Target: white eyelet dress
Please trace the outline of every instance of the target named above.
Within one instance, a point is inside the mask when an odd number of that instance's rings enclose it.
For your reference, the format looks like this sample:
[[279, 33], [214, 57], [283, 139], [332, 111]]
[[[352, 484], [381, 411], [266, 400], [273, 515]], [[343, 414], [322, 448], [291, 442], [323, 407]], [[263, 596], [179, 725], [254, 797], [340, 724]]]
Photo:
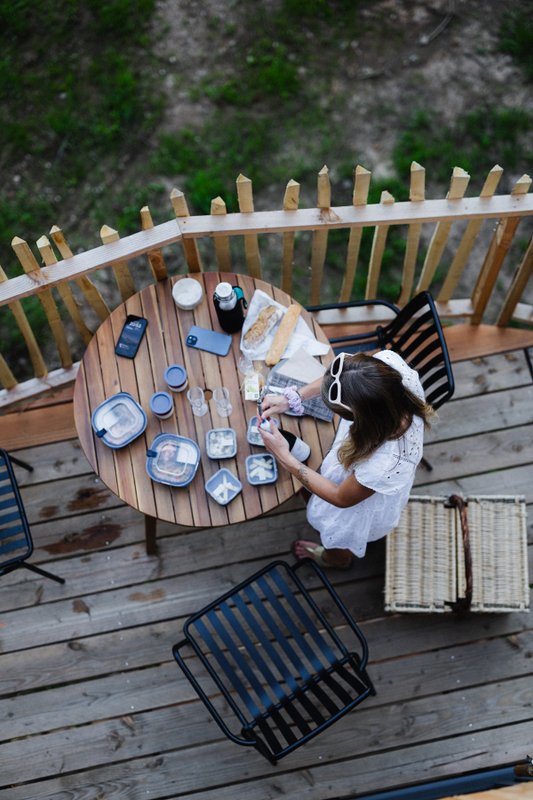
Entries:
[[[351, 422], [341, 420], [332, 448], [325, 457], [320, 469], [322, 475], [337, 484], [341, 483], [353, 472], [358, 482], [376, 492], [353, 507], [339, 508], [313, 494], [307, 506], [307, 520], [320, 534], [322, 545], [326, 548], [347, 548], [359, 558], [365, 555], [367, 543], [382, 538], [398, 524], [401, 513], [408, 500], [415, 475], [416, 468], [422, 457], [424, 425], [421, 417], [415, 416], [410, 427], [399, 439], [386, 441], [365, 460], [347, 470], [338, 462], [337, 451], [348, 434]], [[424, 392], [417, 372], [408, 366], [398, 354], [390, 350], [384, 350], [373, 355], [401, 373], [403, 385], [419, 398], [424, 399]]]

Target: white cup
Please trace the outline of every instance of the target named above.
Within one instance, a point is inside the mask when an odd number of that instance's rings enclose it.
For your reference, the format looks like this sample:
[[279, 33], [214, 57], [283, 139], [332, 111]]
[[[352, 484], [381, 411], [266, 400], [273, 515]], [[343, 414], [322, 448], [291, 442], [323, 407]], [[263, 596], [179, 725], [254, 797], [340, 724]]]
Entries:
[[225, 387], [216, 387], [213, 391], [213, 396], [218, 414], [225, 417], [229, 416], [232, 411], [232, 406], [230, 400], [229, 390]]
[[205, 397], [203, 389], [200, 387], [191, 387], [187, 393], [187, 397], [190, 403], [193, 414], [197, 416], [203, 416], [207, 413], [208, 409], [207, 403], [205, 401]]

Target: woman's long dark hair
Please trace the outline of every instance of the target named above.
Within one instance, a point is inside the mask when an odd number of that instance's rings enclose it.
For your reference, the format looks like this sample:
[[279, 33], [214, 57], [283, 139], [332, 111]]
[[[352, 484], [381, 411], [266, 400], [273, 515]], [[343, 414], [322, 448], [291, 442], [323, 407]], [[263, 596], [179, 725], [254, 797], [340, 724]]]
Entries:
[[340, 378], [341, 384], [341, 401], [353, 409], [352, 415], [345, 409], [329, 401], [328, 394], [333, 379], [327, 370], [322, 383], [322, 398], [326, 405], [345, 419], [352, 421], [349, 435], [339, 449], [338, 457], [341, 464], [346, 468], [369, 457], [377, 448], [387, 440], [397, 438], [409, 428], [415, 415], [421, 417], [427, 428], [434, 411], [430, 406], [403, 385], [401, 375], [397, 370], [380, 360], [364, 353], [359, 353], [346, 358]]

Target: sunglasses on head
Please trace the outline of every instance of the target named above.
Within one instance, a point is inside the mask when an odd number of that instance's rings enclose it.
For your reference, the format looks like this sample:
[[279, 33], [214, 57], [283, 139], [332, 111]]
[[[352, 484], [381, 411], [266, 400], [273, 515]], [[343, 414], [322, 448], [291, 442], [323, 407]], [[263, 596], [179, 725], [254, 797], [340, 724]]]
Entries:
[[333, 379], [328, 392], [328, 401], [345, 409], [353, 414], [352, 408], [341, 401], [341, 386], [340, 377], [343, 370], [345, 357], [351, 354], [343, 352], [335, 357], [330, 367], [330, 374]]

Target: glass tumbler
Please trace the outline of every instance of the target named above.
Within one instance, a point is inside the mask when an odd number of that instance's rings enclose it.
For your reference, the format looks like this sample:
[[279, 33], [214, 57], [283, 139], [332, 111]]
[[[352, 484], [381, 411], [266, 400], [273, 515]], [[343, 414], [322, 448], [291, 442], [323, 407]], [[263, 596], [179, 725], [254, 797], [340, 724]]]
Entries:
[[253, 374], [255, 370], [254, 364], [252, 359], [248, 354], [243, 353], [240, 358], [237, 364], [238, 369], [240, 373], [246, 376]]
[[187, 397], [190, 403], [193, 414], [200, 417], [206, 414], [208, 410], [207, 402], [206, 404], [205, 399], [204, 390], [200, 387], [191, 387], [187, 393]]
[[229, 416], [232, 411], [232, 406], [230, 400], [229, 390], [225, 387], [216, 387], [213, 391], [213, 396], [218, 414], [225, 417]]

